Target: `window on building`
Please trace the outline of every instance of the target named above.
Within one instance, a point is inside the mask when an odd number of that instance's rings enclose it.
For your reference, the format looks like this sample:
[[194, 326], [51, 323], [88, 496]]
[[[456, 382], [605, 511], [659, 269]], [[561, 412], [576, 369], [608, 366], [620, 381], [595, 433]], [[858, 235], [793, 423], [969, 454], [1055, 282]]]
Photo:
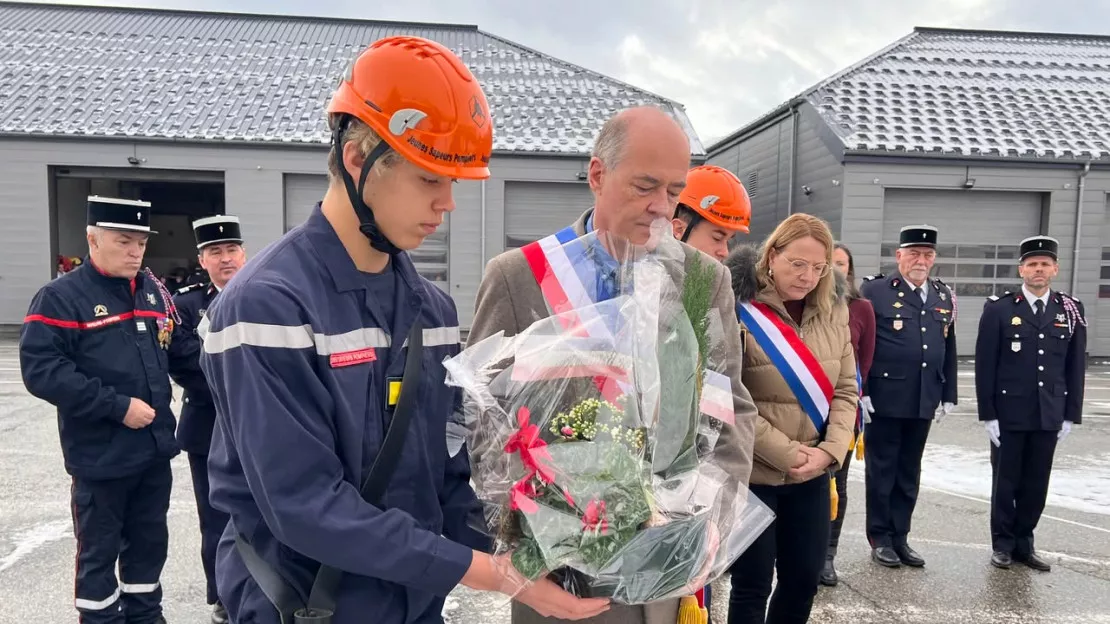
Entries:
[[1102, 252], [1100, 268], [1099, 291], [1099, 299], [1105, 298], [1110, 299], [1110, 247], [1103, 247]]
[[[993, 245], [970, 244], [966, 245], [938, 245], [937, 256], [931, 275], [940, 279], [954, 289], [957, 296], [984, 297], [1001, 294], [1021, 288], [1021, 281], [1017, 271], [1018, 245]], [[887, 274], [897, 270], [895, 255], [898, 246], [897, 242], [882, 244], [880, 272]], [[1110, 268], [1110, 248], [1103, 252], [1104, 266]], [[1110, 298], [1110, 279], [1106, 279], [1106, 289]]]

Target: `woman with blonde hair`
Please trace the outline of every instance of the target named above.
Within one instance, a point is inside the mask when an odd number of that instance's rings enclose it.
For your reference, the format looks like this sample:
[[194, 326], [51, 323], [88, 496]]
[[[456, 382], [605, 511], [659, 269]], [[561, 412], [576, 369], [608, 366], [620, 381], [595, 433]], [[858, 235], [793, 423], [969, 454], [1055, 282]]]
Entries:
[[[855, 358], [848, 325], [847, 282], [832, 266], [833, 237], [826, 223], [813, 215], [795, 214], [783, 221], [758, 250], [748, 246], [738, 247], [725, 262], [731, 271], [743, 335], [743, 380], [759, 410], [750, 489], [776, 513], [776, 520], [733, 565], [728, 624], [807, 622], [828, 547], [831, 514], [830, 477], [843, 461], [852, 442], [858, 395]], [[779, 584], [771, 597], [772, 577], [777, 568]]]

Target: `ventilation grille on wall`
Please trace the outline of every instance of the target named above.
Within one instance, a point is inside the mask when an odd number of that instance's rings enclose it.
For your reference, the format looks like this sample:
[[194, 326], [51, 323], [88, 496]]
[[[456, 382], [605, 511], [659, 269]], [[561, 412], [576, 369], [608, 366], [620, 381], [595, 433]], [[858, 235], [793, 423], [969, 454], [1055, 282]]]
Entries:
[[756, 196], [758, 188], [758, 179], [759, 181], [758, 171], [753, 171], [748, 174], [746, 184], [745, 182], [745, 187], [750, 199]]

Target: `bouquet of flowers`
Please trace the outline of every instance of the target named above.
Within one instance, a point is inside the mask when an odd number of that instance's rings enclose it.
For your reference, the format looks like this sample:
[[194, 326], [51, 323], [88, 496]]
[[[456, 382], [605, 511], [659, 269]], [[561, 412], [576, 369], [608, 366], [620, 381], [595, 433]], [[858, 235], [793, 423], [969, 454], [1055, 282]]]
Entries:
[[686, 267], [684, 250], [672, 237], [660, 236], [648, 248], [594, 233], [562, 243], [552, 237], [523, 249], [534, 269], [552, 314], [510, 338], [498, 332], [445, 362], [449, 384], [463, 388], [463, 424], [472, 461], [472, 476], [499, 554], [509, 552], [515, 568], [530, 580], [551, 572], [571, 592], [583, 597], [604, 596], [622, 604], [637, 604], [688, 595], [722, 573], [770, 523], [774, 515], [729, 471], [740, 452], [733, 427], [732, 448], [717, 443], [734, 422], [732, 388], [725, 369], [727, 354], [722, 317], [712, 307], [713, 266], [708, 263]]

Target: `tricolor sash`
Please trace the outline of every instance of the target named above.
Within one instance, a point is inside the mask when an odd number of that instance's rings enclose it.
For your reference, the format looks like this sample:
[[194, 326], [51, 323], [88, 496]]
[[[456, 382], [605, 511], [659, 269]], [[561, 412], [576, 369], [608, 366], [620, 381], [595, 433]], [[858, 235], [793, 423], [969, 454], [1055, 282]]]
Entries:
[[[856, 425], [862, 435], [865, 424], [863, 414], [864, 407], [861, 401], [857, 401], [857, 420]], [[856, 375], [858, 394], [858, 398], [862, 398], [863, 394], [862, 385], [862, 378], [858, 362], [857, 360], [856, 367]]]
[[820, 435], [824, 435], [833, 395], [833, 386], [814, 355], [793, 329], [765, 304], [753, 301], [738, 303], [737, 312], [739, 318], [785, 380]]
[[[524, 246], [521, 250], [548, 306], [558, 316], [563, 328], [583, 338], [596, 338], [613, 345], [614, 319], [599, 318], [596, 304], [613, 298], [618, 295], [616, 284], [610, 282], [600, 269], [598, 254], [602, 251], [586, 249], [589, 243], [569, 227], [554, 234]], [[726, 375], [706, 369], [699, 411], [713, 418], [729, 424], [735, 423], [731, 380]], [[606, 400], [615, 403], [631, 380], [620, 375], [599, 374], [594, 377], [594, 382]]]
[[[615, 294], [612, 288], [600, 281], [595, 260], [589, 257], [585, 244], [571, 226], [554, 234], [524, 246], [521, 250], [547, 304], [558, 317], [564, 328], [578, 336], [606, 339], [611, 343], [612, 337], [607, 324], [608, 319], [597, 318], [595, 303], [611, 299]], [[616, 379], [603, 375], [594, 376], [594, 383], [607, 401], [615, 403], [623, 393]]]

